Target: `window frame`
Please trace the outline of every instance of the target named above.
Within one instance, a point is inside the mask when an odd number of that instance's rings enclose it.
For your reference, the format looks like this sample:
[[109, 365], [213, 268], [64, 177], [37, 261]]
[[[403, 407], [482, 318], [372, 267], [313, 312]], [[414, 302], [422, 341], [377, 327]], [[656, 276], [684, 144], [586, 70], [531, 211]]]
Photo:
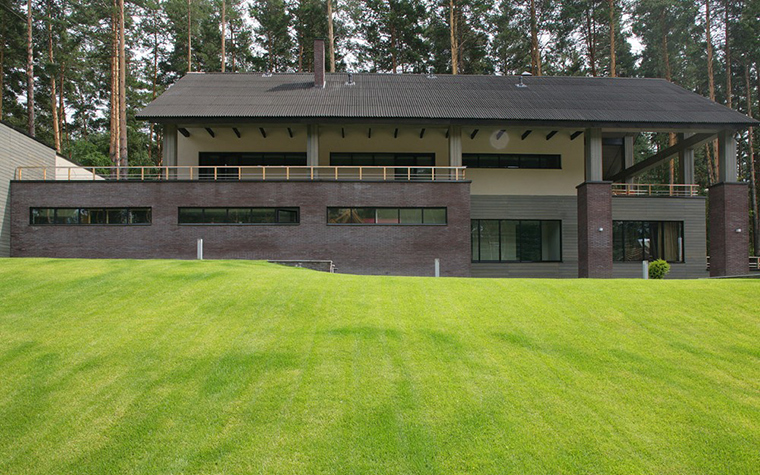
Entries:
[[[643, 230], [645, 223], [650, 235], [645, 236], [644, 232], [639, 233], [639, 238], [643, 243], [647, 238], [649, 241], [649, 251], [642, 245], [642, 257], [646, 256], [649, 263], [656, 259], [652, 256], [653, 235], [652, 230], [653, 224], [658, 227], [662, 226], [663, 232], [665, 223], [675, 223], [679, 225], [679, 232], [678, 236], [681, 240], [679, 252], [679, 260], [665, 260], [671, 264], [681, 264], [685, 263], [686, 238], [685, 237], [685, 222], [677, 220], [613, 220], [613, 237], [612, 241], [613, 259], [613, 263], [641, 263], [644, 259], [627, 259], [626, 250], [626, 224], [635, 223]], [[615, 259], [617, 241], [615, 228], [619, 223], [622, 226], [620, 231], [621, 237], [622, 259]], [[658, 252], [655, 254], [664, 254], [664, 247], [662, 253]], [[657, 259], [662, 259], [662, 257], [658, 257]]]
[[[202, 181], [207, 180], [238, 180], [238, 168], [244, 168], [270, 166], [278, 167], [297, 166], [307, 166], [307, 152], [207, 152], [198, 152], [198, 179]], [[241, 159], [246, 155], [254, 158], [259, 164], [240, 164]], [[276, 159], [281, 159], [281, 163], [267, 163]], [[212, 168], [217, 168], [216, 179]], [[216, 163], [211, 163], [215, 159], [212, 157], [219, 157]], [[290, 160], [297, 161], [297, 163], [288, 163]]]
[[[152, 207], [141, 206], [119, 207], [70, 207], [66, 206], [52, 207], [45, 207], [35, 206], [29, 208], [29, 226], [99, 226], [103, 227], [126, 226], [151, 226], [153, 216], [152, 211]], [[85, 215], [89, 215], [92, 211], [100, 211], [104, 212], [104, 216], [108, 216], [109, 211], [119, 211], [126, 214], [127, 218], [127, 223], [83, 223], [81, 218]], [[76, 210], [77, 222], [63, 223], [56, 222], [58, 213], [58, 210]], [[53, 210], [52, 218], [53, 222], [45, 223], [34, 223], [34, 210]], [[144, 223], [132, 223], [133, 211], [138, 211], [147, 211], [149, 220]]]
[[[435, 152], [376, 152], [330, 152], [329, 160], [330, 166], [343, 166], [347, 167], [372, 166], [383, 166], [393, 168], [421, 168], [434, 167], [436, 162], [436, 156]], [[346, 165], [334, 165], [333, 161], [336, 156], [348, 157], [352, 163], [356, 160], [355, 155], [362, 155], [371, 157], [372, 164], [359, 164], [353, 163]], [[393, 164], [389, 165], [385, 164], [376, 164], [378, 157], [386, 159], [392, 157]], [[415, 163], [408, 165], [397, 163], [400, 159], [408, 159], [413, 158]], [[420, 164], [420, 159], [429, 159], [431, 164]]]
[[[470, 234], [470, 245], [471, 263], [533, 263], [537, 264], [552, 263], [560, 263], [564, 262], [563, 249], [563, 223], [561, 219], [471, 219]], [[539, 238], [539, 247], [542, 260], [523, 260], [521, 246], [522, 234], [521, 230], [522, 222], [538, 222]], [[481, 260], [482, 251], [481, 228], [480, 221], [496, 221], [498, 224], [498, 235], [499, 256], [499, 260]], [[543, 233], [544, 223], [549, 222], [559, 224], [559, 259], [555, 260], [543, 260]], [[503, 253], [502, 226], [502, 222], [518, 222], [515, 235], [515, 246], [518, 259], [514, 260], [502, 260]], [[478, 260], [473, 255], [474, 248], [473, 243], [473, 223], [478, 222], [478, 243], [477, 247], [478, 251]]]
[[[177, 225], [180, 226], [295, 226], [300, 225], [300, 207], [281, 206], [275, 207], [230, 206], [223, 207], [211, 206], [200, 207], [194, 206], [177, 207]], [[230, 210], [237, 210], [244, 209], [248, 209], [250, 219], [253, 219], [253, 210], [272, 210], [274, 213], [274, 222], [257, 222], [239, 223], [229, 222]], [[201, 219], [205, 219], [206, 209], [217, 210], [225, 210], [225, 218], [226, 222], [218, 222], [214, 223], [208, 222], [196, 222], [194, 223], [182, 222], [182, 210], [201, 210]], [[280, 211], [295, 212], [296, 218], [295, 222], [279, 222], [280, 216]]]
[[[544, 154], [522, 153], [462, 153], [462, 164], [470, 169], [525, 169], [548, 170], [562, 170], [562, 154]], [[486, 156], [496, 160], [497, 166], [480, 166], [481, 156]], [[523, 158], [539, 159], [539, 166], [522, 166]], [[557, 160], [557, 166], [544, 166], [547, 162], [551, 163], [550, 160]], [[507, 163], [511, 160], [517, 160], [517, 165], [502, 165], [502, 163]], [[476, 160], [475, 164], [471, 164], [473, 159]]]
[[[377, 206], [328, 206], [326, 209], [326, 224], [329, 226], [448, 226], [448, 207], [440, 206], [414, 207], [407, 206], [401, 207]], [[349, 209], [353, 210], [364, 209], [371, 209], [375, 210], [374, 215], [375, 222], [371, 223], [340, 223], [330, 222], [330, 209]], [[377, 222], [378, 216], [376, 211], [380, 209], [388, 210], [393, 209], [397, 210], [398, 222], [394, 223], [381, 223]], [[402, 223], [400, 210], [420, 210], [422, 223]], [[444, 210], [444, 223], [425, 223], [425, 209]]]

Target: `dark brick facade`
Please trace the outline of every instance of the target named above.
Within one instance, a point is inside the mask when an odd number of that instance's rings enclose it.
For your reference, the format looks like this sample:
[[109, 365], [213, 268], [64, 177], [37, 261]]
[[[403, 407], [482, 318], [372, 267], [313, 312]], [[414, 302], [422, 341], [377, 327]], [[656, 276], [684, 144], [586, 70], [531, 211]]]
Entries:
[[613, 267], [612, 238], [612, 195], [610, 182], [587, 182], [577, 186], [578, 218], [578, 276], [582, 278], [611, 278]]
[[749, 271], [748, 254], [749, 256], [748, 187], [747, 183], [719, 183], [709, 188], [709, 234], [710, 276], [746, 275]]
[[[409, 183], [405, 182], [374, 183], [370, 182], [100, 182], [13, 182], [11, 193], [11, 255], [15, 257], [138, 258], [196, 258], [196, 239], [204, 238], [204, 258], [212, 259], [333, 260], [338, 272], [363, 274], [434, 275], [434, 258], [440, 258], [442, 276], [470, 276], [470, 186], [468, 182]], [[153, 218], [151, 226], [31, 226], [29, 222], [30, 207], [152, 207]], [[327, 206], [394, 206], [447, 207], [448, 224], [444, 226], [420, 225], [367, 225], [339, 226], [326, 224]], [[300, 207], [300, 225], [178, 225], [178, 207]]]

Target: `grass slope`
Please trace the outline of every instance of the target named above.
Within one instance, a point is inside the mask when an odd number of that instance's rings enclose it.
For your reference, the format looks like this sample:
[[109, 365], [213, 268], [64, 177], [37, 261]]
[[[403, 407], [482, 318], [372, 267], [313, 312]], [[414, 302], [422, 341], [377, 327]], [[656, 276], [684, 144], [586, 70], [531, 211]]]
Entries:
[[224, 261], [206, 262], [0, 259], [0, 474], [201, 474], [223, 473], [464, 474], [747, 474], [760, 472], [760, 281], [681, 281], [501, 280], [364, 277], [326, 274], [259, 263]]

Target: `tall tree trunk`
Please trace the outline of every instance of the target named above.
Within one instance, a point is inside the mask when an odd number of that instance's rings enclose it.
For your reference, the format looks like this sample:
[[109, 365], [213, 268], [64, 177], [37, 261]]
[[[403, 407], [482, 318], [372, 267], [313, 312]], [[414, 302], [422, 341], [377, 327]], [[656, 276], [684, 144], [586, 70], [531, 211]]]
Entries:
[[[669, 30], [666, 25], [666, 10], [663, 8], [661, 15], [662, 47], [664, 70], [665, 77], [667, 81], [672, 82], [672, 74], [669, 56], [668, 33]], [[674, 185], [675, 179], [675, 159], [671, 158], [669, 161], [669, 183]], [[675, 133], [669, 133], [669, 145], [672, 146], [676, 144], [676, 137]]]
[[451, 51], [452, 73], [454, 75], [458, 74], [458, 69], [459, 55], [456, 32], [456, 27], [455, 0], [449, 0], [449, 9], [450, 31], [450, 45]]
[[730, 43], [730, 16], [729, 12], [730, 6], [730, 0], [725, 0], [725, 43], [726, 77], [726, 101], [729, 108], [733, 108], [732, 101], [733, 92], [732, 89], [732, 61]]
[[530, 0], [530, 13], [531, 35], [531, 64], [532, 74], [540, 76], [542, 75], [542, 69], [540, 52], [539, 48], [537, 18], [535, 4], [535, 0]]
[[330, 72], [336, 72], [335, 51], [335, 43], [334, 32], [333, 17], [332, 0], [327, 0], [326, 3], [327, 3], [328, 37], [328, 42], [330, 61]]
[[[157, 93], [157, 75], [158, 71], [157, 69], [159, 45], [158, 36], [158, 17], [159, 13], [157, 9], [154, 13], [155, 25], [153, 33], [153, 60], [152, 83], [152, 100], [155, 100]], [[153, 162], [153, 157], [152, 153], [154, 140], [155, 125], [152, 121], [150, 125], [149, 146], [148, 148], [150, 161]], [[161, 156], [157, 155], [157, 164], [161, 167], [162, 160]], [[224, 68], [224, 61], [222, 64], [222, 68]], [[156, 146], [158, 145], [156, 140]]]
[[69, 158], [71, 158], [70, 135], [69, 136], [68, 124], [66, 119], [65, 96], [64, 82], [65, 78], [66, 63], [62, 62], [59, 69], [60, 79], [58, 91], [59, 101], [59, 108], [58, 106], [60, 124], [59, 129], [61, 132], [62, 140], [65, 139], [66, 148], [68, 151]]
[[[760, 218], [758, 214], [757, 186], [754, 149], [754, 128], [750, 127], [748, 131], [748, 148], [750, 175], [751, 205], [753, 230], [753, 245], [754, 255], [758, 255], [758, 251], [760, 248]], [[747, 115], [752, 118], [752, 102], [749, 61], [745, 65], [745, 78], [747, 106]]]
[[661, 35], [662, 33], [661, 43], [663, 58], [664, 71], [663, 72], [667, 81], [672, 82], [671, 66], [670, 65], [668, 39], [668, 33], [669, 29], [666, 24], [666, 12], [664, 8], [663, 9], [660, 17], [661, 23]]
[[50, 70], [51, 106], [51, 110], [54, 141], [54, 146], [57, 152], [61, 153], [61, 144], [60, 127], [57, 104], [57, 93], [56, 89], [57, 81], [57, 76], [52, 70], [54, 63], [53, 40], [52, 13], [52, 0], [48, 0], [48, 10], [47, 15], [48, 25], [48, 57]]
[[595, 48], [595, 32], [592, 7], [589, 6], [585, 11], [586, 21], [586, 44], [588, 53], [588, 57], [591, 70], [591, 75], [595, 77], [597, 76]]
[[615, 7], [614, 0], [609, 0], [610, 28], [610, 77], [616, 77], [616, 55], [615, 32]]
[[273, 38], [273, 34], [270, 32], [267, 36], [268, 61], [268, 65], [267, 72], [274, 72], [274, 53]]
[[187, 19], [188, 20], [187, 27], [188, 44], [187, 59], [187, 71], [188, 73], [192, 71], [192, 30], [191, 26], [192, 24], [191, 19], [192, 21], [191, 14], [191, 0], [188, 0], [188, 4]]
[[299, 38], [298, 51], [298, 72], [303, 72], [303, 64], [304, 48], [304, 44], [303, 46], [304, 39], [301, 34]]
[[[119, 73], [119, 113], [120, 133], [119, 137], [120, 159], [120, 166], [124, 167], [128, 166], [127, 122], [126, 105], [126, 57], [125, 34], [125, 15], [124, 0], [119, 0], [119, 53], [118, 57]], [[123, 174], [126, 176], [126, 169]]]
[[221, 72], [225, 72], [226, 62], [226, 15], [226, 0], [222, 0], [222, 10], [221, 25], [222, 31], [221, 54]]
[[390, 49], [392, 65], [392, 70], [395, 75], [398, 67], [397, 58], [397, 38], [395, 25], [390, 24], [391, 49]]
[[232, 23], [230, 23], [230, 38], [231, 60], [231, 69], [233, 73], [236, 71], [236, 63], [235, 61], [236, 57], [235, 36], [234, 27]]
[[[118, 54], [118, 48], [119, 42], [118, 37], [119, 31], [118, 27], [117, 6], [117, 0], [113, 0], [114, 2], [111, 22], [112, 34], [111, 57], [111, 71], [110, 110], [110, 133], [109, 156], [111, 160], [111, 165], [115, 167], [119, 166], [120, 162], [119, 145], [119, 102], [118, 85], [119, 81]], [[112, 176], [115, 175], [112, 171]]]
[[[707, 68], [708, 80], [709, 96], [712, 101], [716, 100], [715, 87], [713, 51], [713, 46], [711, 38], [711, 11], [710, 0], [705, 0], [705, 31], [707, 55]], [[712, 140], [712, 156], [708, 151], [707, 155], [708, 161], [707, 165], [708, 171], [708, 177], [710, 184], [715, 183], [717, 178], [718, 148], [718, 144], [717, 140]]]
[[36, 135], [35, 130], [34, 92], [34, 67], [33, 62], [34, 58], [33, 53], [33, 31], [32, 0], [27, 0], [27, 86], [27, 112], [28, 118], [27, 125], [29, 134], [34, 137]]

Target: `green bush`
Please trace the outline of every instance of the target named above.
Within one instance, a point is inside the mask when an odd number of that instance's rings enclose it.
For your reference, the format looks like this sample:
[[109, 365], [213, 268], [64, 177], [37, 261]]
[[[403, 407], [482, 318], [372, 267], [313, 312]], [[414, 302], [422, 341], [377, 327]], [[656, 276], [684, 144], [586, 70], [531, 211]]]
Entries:
[[649, 279], [662, 279], [669, 273], [670, 269], [670, 264], [664, 260], [660, 259], [654, 261], [649, 264]]

